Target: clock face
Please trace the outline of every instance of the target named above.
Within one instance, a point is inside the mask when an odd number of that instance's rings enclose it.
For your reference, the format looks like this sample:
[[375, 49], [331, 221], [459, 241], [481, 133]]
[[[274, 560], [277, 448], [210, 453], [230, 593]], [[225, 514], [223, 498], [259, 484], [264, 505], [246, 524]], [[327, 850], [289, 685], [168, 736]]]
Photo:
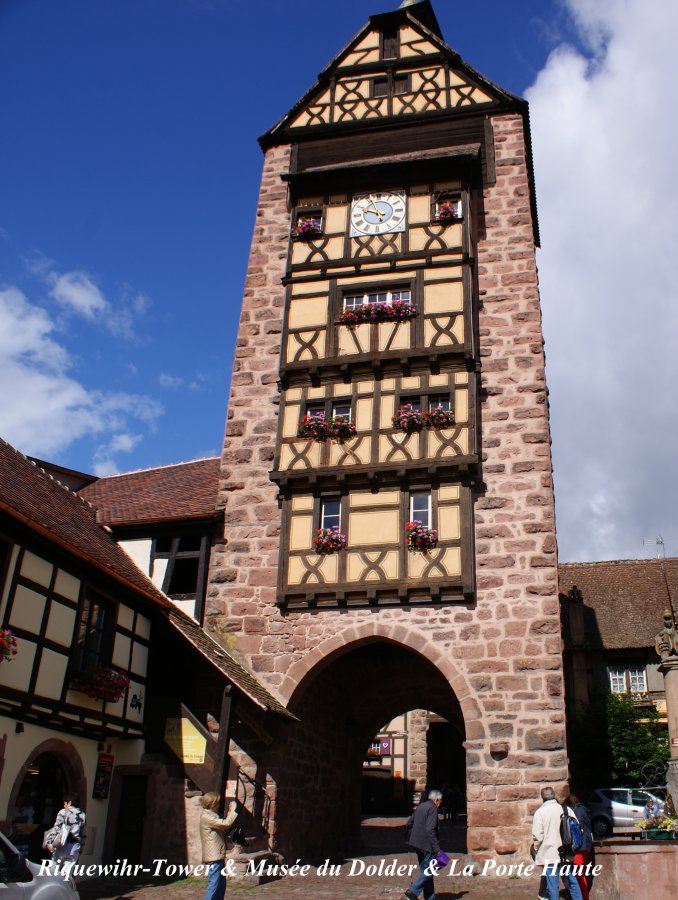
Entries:
[[350, 237], [356, 237], [399, 232], [404, 232], [406, 225], [406, 200], [404, 190], [395, 192], [377, 192], [370, 194], [358, 195], [353, 198], [351, 209], [351, 224]]

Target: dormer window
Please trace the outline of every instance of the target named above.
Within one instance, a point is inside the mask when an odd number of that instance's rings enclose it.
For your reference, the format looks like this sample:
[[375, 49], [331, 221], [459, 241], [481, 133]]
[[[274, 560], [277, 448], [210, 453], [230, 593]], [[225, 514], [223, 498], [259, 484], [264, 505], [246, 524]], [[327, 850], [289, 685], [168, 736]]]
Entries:
[[397, 27], [389, 30], [385, 30], [382, 34], [381, 57], [382, 60], [395, 59], [399, 57], [399, 50], [400, 46], [399, 31]]

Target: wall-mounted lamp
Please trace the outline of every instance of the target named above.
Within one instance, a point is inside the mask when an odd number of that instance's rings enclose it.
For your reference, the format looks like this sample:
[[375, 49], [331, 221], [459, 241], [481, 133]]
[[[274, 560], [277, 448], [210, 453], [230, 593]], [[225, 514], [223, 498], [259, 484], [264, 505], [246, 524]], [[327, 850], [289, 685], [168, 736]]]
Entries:
[[24, 732], [24, 726], [23, 722], [17, 722], [15, 726], [15, 734], [20, 734]]
[[104, 751], [104, 743], [100, 741], [97, 745], [97, 752], [101, 752], [100, 753]]
[[137, 710], [141, 713], [143, 699], [143, 695], [139, 694], [133, 694], [130, 703], [130, 709]]

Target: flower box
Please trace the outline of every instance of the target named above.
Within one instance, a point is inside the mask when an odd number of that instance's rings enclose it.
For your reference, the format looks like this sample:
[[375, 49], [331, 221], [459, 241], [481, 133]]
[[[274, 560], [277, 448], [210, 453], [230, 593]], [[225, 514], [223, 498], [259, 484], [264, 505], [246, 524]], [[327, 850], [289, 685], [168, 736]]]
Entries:
[[426, 552], [436, 546], [438, 538], [437, 531], [417, 521], [411, 521], [406, 524], [405, 529], [407, 546], [409, 551], [416, 552]]
[[348, 416], [336, 416], [329, 420], [325, 419], [324, 415], [312, 415], [308, 414], [299, 422], [297, 436], [309, 438], [319, 441], [334, 439], [342, 441], [354, 436], [356, 432], [356, 427], [350, 420]]
[[91, 698], [113, 703], [119, 700], [130, 685], [130, 680], [128, 675], [115, 669], [101, 666], [74, 675], [70, 685], [71, 689], [84, 693]]
[[423, 413], [413, 408], [412, 404], [403, 404], [398, 409], [392, 419], [393, 426], [409, 434], [421, 431], [423, 427], [432, 428], [438, 430], [451, 427], [455, 423], [454, 412], [438, 407]]
[[297, 220], [292, 232], [292, 236], [296, 239], [312, 238], [322, 234], [322, 223], [320, 218], [316, 217], [299, 217]]
[[642, 837], [648, 840], [664, 840], [673, 839], [678, 829], [678, 818], [661, 814], [659, 814], [643, 820], [637, 823], [637, 827], [641, 829], [643, 833]]
[[17, 642], [11, 630], [5, 629], [0, 631], [0, 661], [5, 660], [11, 660], [17, 653]]
[[647, 840], [667, 840], [674, 839], [674, 832], [666, 830], [658, 829], [649, 829], [645, 832]]
[[435, 407], [423, 414], [424, 421], [427, 427], [439, 430], [452, 427], [455, 423], [454, 411], [440, 407]]
[[447, 224], [461, 220], [461, 205], [459, 201], [454, 201], [448, 200], [437, 204], [434, 221], [441, 224]]
[[425, 423], [424, 415], [418, 410], [414, 409], [411, 404], [403, 404], [397, 409], [396, 413], [392, 418], [393, 426], [409, 434], [421, 431]]
[[400, 321], [410, 320], [417, 315], [416, 307], [410, 303], [396, 300], [390, 303], [366, 303], [342, 312], [339, 317], [339, 324], [353, 326], [363, 323], [387, 321], [391, 320]]
[[314, 550], [318, 554], [330, 554], [342, 550], [346, 545], [347, 539], [345, 534], [341, 533], [338, 526], [334, 526], [330, 528], [321, 528], [317, 530], [313, 539]]

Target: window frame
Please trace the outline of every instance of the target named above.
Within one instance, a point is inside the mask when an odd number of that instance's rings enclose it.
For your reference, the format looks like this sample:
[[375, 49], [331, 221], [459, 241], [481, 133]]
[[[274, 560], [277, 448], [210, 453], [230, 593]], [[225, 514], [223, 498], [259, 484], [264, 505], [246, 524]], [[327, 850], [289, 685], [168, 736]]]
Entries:
[[[189, 531], [178, 534], [174, 532], [170, 535], [158, 535], [153, 538], [151, 548], [151, 578], [153, 574], [153, 568], [156, 560], [167, 560], [167, 566], [163, 576], [161, 590], [171, 598], [178, 601], [195, 601], [197, 606], [202, 606], [205, 586], [206, 566], [209, 560], [210, 540], [210, 535], [202, 531]], [[178, 593], [170, 591], [177, 561], [186, 559], [197, 559], [196, 587], [194, 591]], [[193, 537], [199, 540], [199, 548], [191, 550], [181, 550], [181, 540]], [[170, 550], [157, 550], [157, 542], [170, 540]]]
[[[76, 621], [73, 662], [73, 672], [82, 673], [101, 666], [107, 667], [111, 665], [114, 639], [116, 628], [116, 603], [84, 583]], [[103, 620], [99, 625], [99, 615], [93, 625], [92, 620], [92, 612], [95, 608], [101, 612]], [[92, 635], [98, 634], [97, 646], [92, 647]], [[85, 623], [85, 633], [84, 640], [81, 639], [81, 630]], [[83, 623], [86, 616], [87, 622]]]
[[[341, 296], [341, 304], [340, 313], [354, 310], [358, 307], [364, 305], [374, 305], [381, 303], [405, 302], [414, 305], [413, 298], [414, 292], [412, 288], [391, 287], [383, 290], [372, 290], [366, 289], [356, 293], [351, 292], [350, 288], [346, 289]], [[359, 299], [361, 296], [364, 302], [355, 304], [351, 306], [347, 306], [346, 301], [350, 299]], [[382, 295], [386, 295], [386, 299], [382, 300], [378, 299], [365, 303], [365, 298], [373, 297], [378, 298]], [[405, 293], [410, 295], [406, 301], [401, 297], [394, 298], [394, 294], [400, 295]]]
[[291, 230], [292, 237], [296, 239], [303, 238], [305, 235], [296, 235], [295, 231], [298, 225], [299, 219], [317, 219], [319, 222], [319, 232], [316, 237], [324, 236], [325, 231], [325, 203], [311, 206], [295, 205], [292, 215]]
[[450, 412], [454, 413], [455, 409], [454, 387], [446, 391], [442, 390], [428, 389], [423, 391], [409, 390], [401, 390], [396, 393], [395, 402], [395, 408], [397, 409], [406, 404], [419, 404], [419, 412], [423, 413], [431, 411], [435, 407], [431, 405], [432, 398], [443, 398], [450, 404], [447, 408]]
[[[421, 522], [421, 524], [430, 529], [435, 527], [433, 523], [434, 516], [433, 491], [429, 488], [427, 489], [418, 489], [409, 491], [408, 502], [408, 522], [415, 521]], [[423, 496], [427, 497], [427, 514], [428, 522], [423, 522], [419, 519], [415, 519], [414, 501], [416, 497], [421, 497]]]
[[337, 527], [341, 533], [344, 514], [342, 499], [340, 496], [325, 496], [319, 498], [318, 502], [317, 521], [317, 529], [334, 527], [335, 526], [326, 524], [325, 513], [325, 505], [329, 503], [337, 503], [338, 507], [338, 513], [332, 515], [332, 517], [338, 517]]
[[370, 88], [369, 93], [370, 99], [387, 99], [412, 93], [412, 82], [411, 73], [390, 73], [389, 75], [375, 77], [370, 80]]
[[464, 218], [464, 196], [461, 190], [452, 190], [448, 191], [440, 191], [431, 193], [431, 222], [435, 224], [439, 205], [445, 202], [452, 202], [458, 205], [458, 210], [459, 214], [454, 221], [458, 222], [462, 222]]
[[302, 401], [301, 417], [312, 414], [312, 409], [320, 410], [322, 406], [323, 415], [326, 422], [332, 421], [335, 417], [334, 408], [340, 404], [349, 407], [348, 420], [349, 424], [353, 421], [354, 411], [354, 407], [353, 396], [346, 397], [348, 398], [336, 397], [328, 397], [324, 399], [309, 398]]
[[400, 28], [396, 26], [390, 29], [384, 28], [381, 33], [380, 38], [380, 60], [391, 60], [400, 58], [401, 43], [400, 38]]

